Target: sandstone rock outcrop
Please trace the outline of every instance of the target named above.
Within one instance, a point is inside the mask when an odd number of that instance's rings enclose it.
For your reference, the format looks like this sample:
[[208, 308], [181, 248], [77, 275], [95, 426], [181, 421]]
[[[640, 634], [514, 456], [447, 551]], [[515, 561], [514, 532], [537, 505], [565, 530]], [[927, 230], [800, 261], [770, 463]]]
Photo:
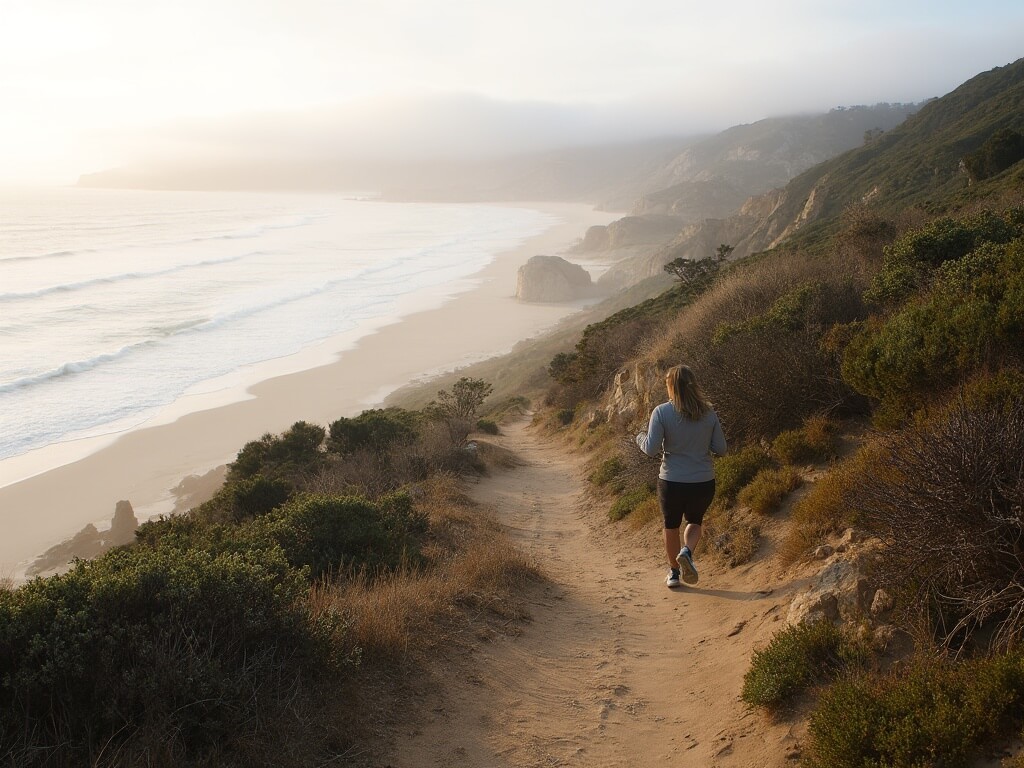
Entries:
[[115, 511], [107, 537], [110, 544], [116, 546], [134, 541], [135, 532], [138, 527], [138, 522], [131, 504], [129, 500], [121, 500], [116, 503]]
[[653, 367], [641, 364], [627, 367], [619, 371], [615, 376], [612, 387], [605, 404], [605, 419], [609, 422], [620, 424], [627, 424], [634, 421], [645, 419], [664, 391], [663, 384], [660, 394], [658, 388], [662, 378]]
[[26, 570], [26, 576], [31, 577], [40, 576], [64, 571], [76, 559], [91, 559], [97, 557], [113, 547], [133, 543], [138, 522], [129, 500], [117, 501], [110, 528], [100, 532], [92, 523], [88, 524], [72, 537], [52, 547], [38, 557]]
[[881, 590], [876, 589], [865, 576], [874, 553], [874, 543], [866, 539], [859, 531], [848, 528], [836, 546], [825, 545], [830, 552], [825, 561], [825, 566], [813, 579], [810, 587], [794, 597], [787, 616], [787, 624], [825, 620], [836, 623], [843, 622], [855, 623], [869, 616], [879, 616], [892, 608], [891, 598]]
[[592, 291], [592, 281], [588, 272], [582, 267], [560, 257], [539, 255], [532, 258], [519, 269], [515, 296], [521, 301], [534, 302], [555, 302], [570, 301], [589, 296]]

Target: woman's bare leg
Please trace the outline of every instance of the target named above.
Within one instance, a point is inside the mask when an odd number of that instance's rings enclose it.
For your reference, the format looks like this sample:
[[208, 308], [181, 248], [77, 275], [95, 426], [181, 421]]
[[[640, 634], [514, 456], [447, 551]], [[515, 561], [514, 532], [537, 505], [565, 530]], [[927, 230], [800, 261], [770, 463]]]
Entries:
[[[702, 525], [687, 524], [684, 531], [683, 536], [684, 543], [689, 549], [692, 556], [696, 547], [700, 540], [702, 532]], [[677, 530], [676, 540], [677, 544], [679, 539]], [[678, 554], [679, 549], [677, 545], [676, 554]]]
[[[665, 528], [664, 535], [667, 557], [670, 568], [679, 568], [676, 557], [680, 549], [680, 528], [671, 529]], [[691, 527], [687, 525], [687, 530]]]

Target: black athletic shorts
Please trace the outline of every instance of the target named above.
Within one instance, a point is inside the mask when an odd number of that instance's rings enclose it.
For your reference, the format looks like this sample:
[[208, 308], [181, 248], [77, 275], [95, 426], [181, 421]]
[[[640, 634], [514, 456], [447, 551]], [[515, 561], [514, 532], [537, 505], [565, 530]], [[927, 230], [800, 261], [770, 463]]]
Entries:
[[714, 498], [715, 490], [715, 479], [706, 482], [690, 483], [676, 482], [658, 479], [658, 497], [666, 529], [676, 529], [680, 527], [683, 519], [689, 524], [701, 525], [706, 511]]

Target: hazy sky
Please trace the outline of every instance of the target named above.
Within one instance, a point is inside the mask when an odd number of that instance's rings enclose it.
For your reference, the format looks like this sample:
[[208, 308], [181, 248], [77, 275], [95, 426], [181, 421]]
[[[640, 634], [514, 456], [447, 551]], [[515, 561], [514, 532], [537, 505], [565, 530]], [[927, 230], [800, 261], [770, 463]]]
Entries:
[[[517, 113], [526, 145], [603, 140], [725, 127], [774, 115], [877, 101], [906, 102], [942, 95], [976, 73], [1024, 57], [1024, 4], [1017, 0], [911, 0], [734, 0], [727, 2], [677, 0], [211, 0], [0, 0], [0, 183], [71, 182], [80, 174], [123, 164], [174, 144], [216, 146], [212, 133], [230, 144], [232, 134], [257, 121], [281, 125], [344, 115], [366, 127], [370, 115], [394, 114], [394, 103], [440, 103], [505, 115]], [[275, 135], [293, 138], [302, 131], [293, 127]]]

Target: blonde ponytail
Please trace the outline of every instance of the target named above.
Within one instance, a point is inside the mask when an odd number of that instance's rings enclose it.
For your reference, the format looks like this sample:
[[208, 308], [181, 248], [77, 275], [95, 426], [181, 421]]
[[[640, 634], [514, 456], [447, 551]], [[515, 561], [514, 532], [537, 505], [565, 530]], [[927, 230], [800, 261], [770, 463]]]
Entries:
[[666, 385], [670, 399], [676, 411], [682, 416], [693, 421], [699, 420], [712, 408], [711, 403], [697, 382], [695, 376], [690, 368], [684, 365], [678, 365], [669, 369], [666, 374]]

